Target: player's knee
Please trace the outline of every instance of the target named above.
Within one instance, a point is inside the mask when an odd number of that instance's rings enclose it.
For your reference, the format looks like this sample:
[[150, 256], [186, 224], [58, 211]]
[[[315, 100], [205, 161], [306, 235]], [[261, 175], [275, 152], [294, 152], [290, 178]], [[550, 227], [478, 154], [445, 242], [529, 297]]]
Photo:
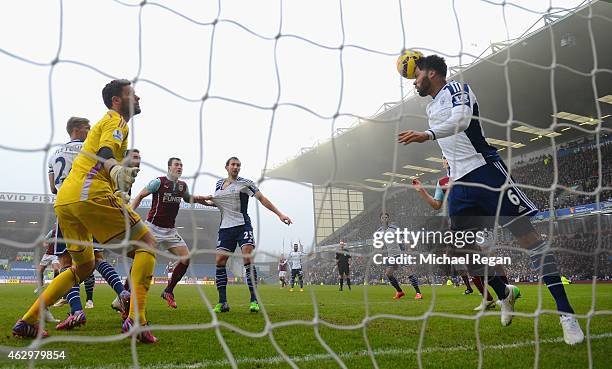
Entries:
[[251, 257], [253, 253], [253, 246], [251, 245], [245, 245], [240, 248], [240, 252], [241, 252], [245, 260], [247, 259], [251, 260]]
[[190, 262], [190, 258], [189, 251], [187, 247], [188, 246], [181, 246], [176, 249], [176, 253], [175, 255], [179, 257], [179, 262], [186, 266], [188, 266]]
[[140, 239], [139, 241], [141, 241], [145, 243], [150, 247], [154, 249], [157, 245], [157, 240], [153, 234], [152, 235], [151, 231], [147, 231]]
[[96, 263], [100, 262], [104, 260], [104, 254], [101, 252], [95, 251], [94, 254], [95, 259]]
[[227, 261], [229, 256], [227, 255], [216, 255], [216, 265], [219, 266], [217, 267], [226, 266]]
[[65, 252], [58, 257], [61, 267], [67, 267], [71, 265], [72, 263], [72, 259], [69, 253], [67, 252]]
[[145, 290], [148, 291], [149, 291], [153, 277], [152, 275], [148, 275], [144, 277], [144, 280], [142, 284]]
[[92, 274], [94, 270], [94, 262], [92, 261], [88, 261], [86, 262], [78, 265], [74, 265], [71, 269], [77, 278], [79, 282], [85, 280], [88, 276]]
[[156, 253], [152, 250], [147, 248], [139, 248], [134, 251], [136, 253], [134, 254], [144, 253], [148, 254], [154, 258], [156, 257]]
[[95, 267], [97, 268], [99, 264], [103, 262], [105, 259], [102, 257], [98, 257], [98, 255], [96, 255], [95, 260]]

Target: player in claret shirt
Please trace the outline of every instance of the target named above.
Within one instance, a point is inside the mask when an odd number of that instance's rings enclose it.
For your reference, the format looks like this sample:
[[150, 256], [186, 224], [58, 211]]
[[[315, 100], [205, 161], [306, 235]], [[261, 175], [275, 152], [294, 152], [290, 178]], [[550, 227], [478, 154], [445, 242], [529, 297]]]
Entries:
[[[165, 176], [161, 176], [153, 180], [133, 199], [131, 206], [133, 210], [137, 209], [143, 198], [153, 194], [152, 204], [145, 223], [158, 241], [160, 245], [181, 259], [174, 265], [171, 277], [161, 296], [171, 308], [177, 308], [173, 292], [175, 287], [185, 274], [190, 262], [187, 244], [178, 233], [175, 227], [175, 222], [182, 200], [189, 203], [196, 202], [196, 197], [192, 197], [186, 183], [179, 179], [183, 171], [183, 164], [180, 158], [170, 157], [167, 163], [168, 171]], [[207, 205], [212, 204], [202, 199], [201, 203]]]
[[281, 254], [279, 261], [278, 267], [279, 275], [279, 280], [281, 283], [281, 288], [283, 288], [287, 286], [286, 276], [287, 274], [287, 266], [288, 262], [286, 258], [285, 259], [284, 254]]

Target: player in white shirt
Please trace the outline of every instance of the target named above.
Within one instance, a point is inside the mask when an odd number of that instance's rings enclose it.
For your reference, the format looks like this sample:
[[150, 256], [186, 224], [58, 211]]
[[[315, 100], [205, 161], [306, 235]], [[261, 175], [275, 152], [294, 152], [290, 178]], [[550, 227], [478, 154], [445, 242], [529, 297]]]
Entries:
[[288, 262], [291, 268], [290, 287], [289, 292], [293, 292], [294, 287], [295, 283], [295, 278], [298, 277], [300, 288], [300, 292], [304, 292], [303, 285], [303, 278], [302, 261], [302, 257], [308, 255], [302, 251], [304, 250], [299, 250], [299, 246], [296, 242], [293, 247], [293, 251], [290, 251], [288, 255]]
[[[528, 219], [539, 210], [515, 184], [496, 149], [487, 143], [479, 120], [480, 108], [474, 92], [467, 83], [446, 80], [447, 67], [444, 59], [434, 54], [417, 59], [414, 86], [421, 97], [430, 96], [434, 99], [426, 107], [430, 128], [424, 132], [409, 130], [399, 134], [398, 141], [403, 144], [420, 143], [435, 139], [450, 164], [450, 176], [454, 182], [447, 199], [452, 231], [480, 231], [489, 220], [482, 221], [482, 217], [499, 218], [500, 225], [509, 229], [520, 246], [529, 250], [533, 268], [542, 278], [556, 302], [566, 343], [572, 345], [584, 341], [584, 335], [575, 317], [562, 283], [555, 259], [547, 242], [543, 240]], [[494, 290], [501, 302], [501, 324], [507, 327], [512, 321], [515, 301], [521, 294], [516, 286], [505, 284], [495, 270], [489, 269], [488, 283]], [[471, 264], [470, 271], [472, 275], [485, 276], [484, 266]], [[493, 190], [474, 184], [487, 186]]]
[[[67, 121], [66, 130], [70, 137], [70, 141], [56, 149], [56, 150], [50, 157], [48, 161], [48, 175], [50, 191], [56, 195], [71, 170], [74, 160], [80, 152], [91, 127], [88, 119], [79, 117], [72, 117]], [[71, 311], [66, 320], [58, 324], [56, 328], [61, 329], [70, 329], [80, 325], [85, 324], [86, 320], [80, 298], [80, 285], [76, 284], [68, 293], [65, 297], [59, 299], [54, 306], [58, 307], [70, 303]], [[71, 257], [67, 251], [65, 242], [59, 241], [63, 236], [58, 223], [55, 229], [55, 255], [57, 255], [61, 266], [60, 273], [65, 270], [71, 267], [72, 263]], [[87, 282], [89, 288], [96, 282], [90, 278]]]
[[[383, 213], [380, 217], [381, 226], [377, 229], [376, 234], [384, 235], [388, 232], [392, 233], [394, 237], [382, 237], [389, 258], [394, 258], [402, 254], [402, 250], [400, 246], [396, 241], [395, 234], [398, 228], [396, 225], [390, 223], [390, 217], [388, 213]], [[405, 295], [405, 294], [401, 288], [399, 282], [393, 273], [398, 270], [399, 266], [396, 264], [387, 263], [385, 266], [385, 274], [391, 285], [395, 288], [396, 292], [393, 299], [399, 299]], [[418, 279], [414, 274], [409, 275], [409, 279], [416, 293], [414, 298], [418, 300], [423, 299], [418, 283]], [[391, 242], [386, 242], [387, 239], [391, 239]]]
[[221, 211], [221, 222], [218, 235], [216, 262], [216, 284], [219, 295], [219, 303], [213, 308], [216, 313], [226, 312], [230, 309], [226, 298], [227, 275], [226, 264], [228, 258], [239, 246], [244, 259], [245, 277], [250, 293], [250, 312], [256, 312], [260, 310], [255, 291], [255, 287], [257, 280], [257, 271], [251, 260], [251, 255], [255, 247], [253, 231], [250, 218], [247, 212], [249, 197], [254, 197], [265, 207], [277, 215], [280, 221], [288, 225], [292, 223], [291, 219], [275, 207], [259, 190], [253, 181], [240, 177], [241, 163], [237, 157], [231, 157], [226, 162], [225, 168], [228, 174], [227, 178], [219, 180], [216, 184], [214, 196], [194, 196], [194, 201], [200, 202], [212, 200], [215, 206]]

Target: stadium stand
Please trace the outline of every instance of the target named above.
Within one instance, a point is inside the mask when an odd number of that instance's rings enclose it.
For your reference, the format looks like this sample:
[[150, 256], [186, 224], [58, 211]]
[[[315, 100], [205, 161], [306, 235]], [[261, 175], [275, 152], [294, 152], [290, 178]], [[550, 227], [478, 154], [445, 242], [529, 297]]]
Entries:
[[[559, 169], [559, 185], [578, 191], [592, 192], [596, 190], [598, 182], [598, 165], [597, 150], [592, 141], [578, 143], [574, 141], [564, 145], [557, 151], [557, 157]], [[392, 222], [401, 227], [408, 227], [419, 225], [415, 215], [428, 216], [437, 213], [421, 200], [416, 192], [410, 188], [401, 190], [395, 189], [390, 189], [385, 202], [385, 211], [391, 215]], [[357, 241], [371, 238], [372, 234], [379, 226], [379, 215], [383, 208], [382, 201], [378, 201], [353, 220], [326, 238], [320, 245], [336, 244], [342, 239], [349, 241]], [[552, 187], [554, 179], [554, 173], [551, 154], [545, 154], [533, 158], [528, 161], [517, 161], [512, 168], [512, 176], [519, 185], [528, 185], [546, 188]], [[558, 189], [554, 197], [554, 208], [559, 209], [598, 202], [595, 196], [581, 195]], [[602, 134], [601, 143], [602, 182], [604, 186], [612, 183], [612, 136]], [[536, 205], [542, 210], [550, 208], [548, 190], [543, 191], [526, 188], [522, 189]], [[600, 191], [599, 201], [612, 199], [612, 191]], [[429, 193], [434, 193], [430, 188]]]

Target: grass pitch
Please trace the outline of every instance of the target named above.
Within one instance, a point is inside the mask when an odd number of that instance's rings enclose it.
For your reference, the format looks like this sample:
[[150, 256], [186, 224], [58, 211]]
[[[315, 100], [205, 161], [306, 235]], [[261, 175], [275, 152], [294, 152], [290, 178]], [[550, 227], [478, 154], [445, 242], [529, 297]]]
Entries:
[[[483, 368], [532, 368], [535, 363], [541, 368], [589, 368], [589, 349], [593, 367], [609, 367], [612, 334], [612, 284], [598, 284], [593, 306], [591, 285], [566, 285], [572, 303], [578, 315], [594, 311], [589, 323], [590, 347], [586, 342], [571, 348], [562, 342], [562, 333], [557, 314], [543, 314], [538, 317], [517, 316], [510, 327], [501, 327], [498, 315], [481, 316], [479, 320], [472, 309], [481, 301], [479, 295], [463, 296], [463, 289], [448, 287], [423, 287], [424, 300], [414, 301], [411, 286], [404, 286], [407, 296], [398, 301], [391, 300], [394, 290], [389, 286], [360, 286], [340, 292], [334, 286], [307, 286], [305, 292], [289, 292], [276, 286], [260, 286], [260, 296], [266, 310], [256, 314], [248, 312], [248, 291], [246, 285], [228, 286], [228, 295], [231, 311], [217, 316], [222, 325], [211, 327], [213, 319], [196, 286], [179, 285], [175, 291], [178, 309], [170, 309], [160, 297], [162, 286], [152, 286], [149, 296], [148, 319], [159, 328], [153, 332], [161, 341], [155, 345], [137, 344], [135, 352], [131, 351], [129, 338], [105, 342], [85, 342], [93, 337], [100, 338], [120, 334], [121, 319], [109, 306], [115, 295], [107, 285], [97, 285], [94, 294], [95, 309], [87, 310], [87, 325], [68, 332], [61, 332], [49, 327], [49, 334], [55, 341], [44, 344], [40, 350], [64, 350], [67, 359], [52, 361], [36, 361], [35, 367], [66, 368], [110, 368], [131, 367], [135, 356], [143, 368], [226, 368], [230, 366], [217, 334], [223, 338], [240, 368], [290, 368], [273, 346], [273, 341], [301, 368], [336, 368], [340, 367], [321, 342], [336, 353], [348, 368], [374, 368], [368, 349], [372, 352], [379, 368], [417, 368], [419, 357], [424, 368], [464, 368], [477, 367], [480, 360], [476, 333], [480, 340]], [[2, 307], [0, 311], [0, 344], [1, 348], [0, 367], [27, 367], [28, 361], [8, 359], [6, 350], [28, 346], [32, 341], [11, 338], [11, 327], [34, 300], [33, 286], [19, 285], [1, 285], [0, 292]], [[521, 286], [522, 298], [517, 302], [516, 309], [518, 313], [534, 314], [539, 302], [537, 286]], [[554, 309], [553, 301], [544, 287], [542, 291], [542, 309]], [[201, 289], [212, 303], [216, 302], [216, 290], [210, 285]], [[68, 311], [66, 307], [51, 309], [56, 318], [64, 318]], [[587, 319], [579, 319], [583, 329], [587, 334]], [[70, 335], [72, 342], [60, 341]], [[423, 331], [423, 339], [419, 350], [420, 335]], [[296, 324], [278, 324], [294, 320]], [[265, 327], [273, 327], [270, 335]]]

